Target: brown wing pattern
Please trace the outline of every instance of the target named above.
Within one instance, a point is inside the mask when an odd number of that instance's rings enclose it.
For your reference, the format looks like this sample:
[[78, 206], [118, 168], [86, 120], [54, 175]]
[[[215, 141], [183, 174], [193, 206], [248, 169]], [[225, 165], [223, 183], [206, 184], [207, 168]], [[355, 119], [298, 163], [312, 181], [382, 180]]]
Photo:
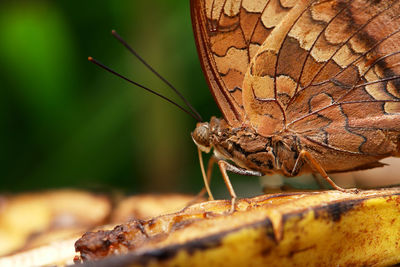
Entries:
[[400, 56], [400, 1], [348, 0], [308, 1], [303, 0], [298, 3], [268, 37], [254, 57], [244, 81], [243, 99], [245, 109], [251, 123], [260, 134], [267, 135], [275, 134], [285, 130], [294, 132], [313, 142], [332, 149], [354, 153], [384, 155], [396, 150], [390, 145], [391, 132], [400, 132]]
[[245, 118], [243, 107], [242, 97], [243, 79], [251, 60], [270, 33], [286, 15], [298, 0], [191, 0], [192, 22], [201, 64], [211, 91], [226, 121], [232, 126], [238, 126], [242, 124]]

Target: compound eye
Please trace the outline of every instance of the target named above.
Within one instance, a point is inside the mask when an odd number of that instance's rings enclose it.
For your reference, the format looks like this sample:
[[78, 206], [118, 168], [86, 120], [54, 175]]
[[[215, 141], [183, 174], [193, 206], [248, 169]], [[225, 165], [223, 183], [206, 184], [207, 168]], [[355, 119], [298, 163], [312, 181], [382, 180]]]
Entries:
[[195, 129], [192, 133], [192, 137], [195, 143], [204, 151], [208, 150], [209, 152], [210, 145], [210, 141], [209, 136], [210, 138], [210, 133], [208, 123], [198, 123], [196, 128]]

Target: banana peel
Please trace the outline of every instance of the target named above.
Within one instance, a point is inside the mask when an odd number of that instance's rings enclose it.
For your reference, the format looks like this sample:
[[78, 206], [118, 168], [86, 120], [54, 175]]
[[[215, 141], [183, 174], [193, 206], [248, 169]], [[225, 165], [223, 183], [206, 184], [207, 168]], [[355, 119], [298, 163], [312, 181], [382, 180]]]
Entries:
[[144, 221], [134, 221], [118, 226], [110, 231], [89, 232], [76, 242], [75, 247], [78, 254], [76, 262], [83, 261], [83, 266], [350, 266], [386, 266], [400, 263], [400, 188], [388, 188], [377, 190], [365, 190], [356, 194], [333, 191], [271, 194], [238, 201], [237, 211], [229, 215], [230, 202], [222, 200], [195, 204], [179, 212]]
[[195, 196], [174, 194], [125, 196], [121, 194], [104, 194], [69, 189], [27, 193], [15, 195], [0, 195], [0, 267], [27, 266], [65, 266], [72, 263], [75, 255], [74, 242], [88, 230], [113, 229], [116, 225], [131, 219], [147, 219], [162, 214], [174, 212], [180, 210], [193, 200]]
[[[91, 193], [82, 191], [64, 189], [66, 190], [47, 191], [32, 193], [27, 193], [18, 195], [0, 196], [0, 257], [14, 253], [23, 249], [28, 249], [49, 243], [62, 237], [68, 237], [72, 234], [80, 233], [97, 225], [104, 223], [112, 208], [111, 203], [105, 195], [95, 195]], [[3, 266], [0, 259], [0, 266]]]

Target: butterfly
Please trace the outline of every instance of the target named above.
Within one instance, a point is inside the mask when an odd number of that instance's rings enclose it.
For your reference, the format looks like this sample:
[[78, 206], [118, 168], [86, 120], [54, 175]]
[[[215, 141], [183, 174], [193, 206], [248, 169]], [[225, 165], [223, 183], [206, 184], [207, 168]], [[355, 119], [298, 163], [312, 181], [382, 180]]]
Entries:
[[[191, 16], [197, 48], [203, 71], [212, 94], [224, 118], [211, 118], [210, 122], [199, 122], [192, 134], [192, 138], [197, 146], [204, 180], [209, 197], [213, 197], [208, 184], [213, 164], [217, 163], [230, 193], [234, 210], [236, 195], [226, 171], [246, 175], [280, 174], [290, 177], [305, 173], [318, 173], [336, 189], [343, 191], [349, 191], [338, 186], [329, 178], [328, 173], [333, 173], [362, 170], [383, 166], [378, 160], [391, 156], [399, 156], [400, 136], [400, 1], [343, 0], [191, 0]], [[206, 175], [201, 157], [202, 152], [209, 153], [212, 148], [213, 152]]]

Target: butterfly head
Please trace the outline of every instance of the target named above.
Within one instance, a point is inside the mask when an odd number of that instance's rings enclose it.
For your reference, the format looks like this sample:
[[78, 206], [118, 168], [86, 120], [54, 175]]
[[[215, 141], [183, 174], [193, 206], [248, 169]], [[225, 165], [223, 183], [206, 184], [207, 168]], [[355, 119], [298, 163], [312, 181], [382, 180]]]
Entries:
[[201, 123], [197, 123], [195, 130], [191, 133], [192, 138], [194, 142], [199, 148], [202, 152], [209, 153], [211, 149], [210, 134], [210, 127], [208, 122], [199, 122]]

